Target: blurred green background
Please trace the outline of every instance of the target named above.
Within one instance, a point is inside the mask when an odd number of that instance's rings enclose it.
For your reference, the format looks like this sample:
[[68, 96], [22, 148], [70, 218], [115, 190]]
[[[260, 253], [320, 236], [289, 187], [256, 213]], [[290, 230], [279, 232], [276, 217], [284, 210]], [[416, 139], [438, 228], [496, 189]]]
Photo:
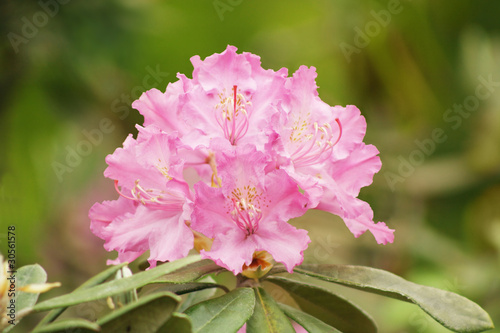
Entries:
[[[104, 178], [105, 156], [121, 145], [128, 133], [136, 133], [134, 125], [143, 119], [130, 105], [143, 91], [155, 87], [163, 91], [179, 72], [191, 76], [190, 56], [206, 56], [223, 51], [228, 44], [261, 56], [264, 69], [287, 67], [291, 75], [300, 65], [317, 67], [320, 98], [332, 105], [356, 104], [368, 120], [366, 142], [377, 145], [383, 164], [372, 185], [361, 192], [361, 197], [371, 203], [377, 218], [396, 230], [395, 244], [379, 246], [368, 233], [355, 240], [339, 218], [320, 212], [310, 212], [296, 221], [296, 225], [308, 229], [313, 240], [306, 254], [306, 261], [368, 265], [392, 271], [412, 281], [460, 293], [483, 306], [500, 326], [500, 20], [500, 1], [377, 1], [343, 0], [291, 1], [235, 0], [195, 1], [114, 0], [106, 1], [4, 1], [0, 4], [0, 29], [2, 37], [0, 59], [0, 238], [4, 254], [7, 225], [16, 225], [18, 265], [39, 263], [48, 271], [49, 281], [62, 281], [63, 287], [44, 296], [49, 297], [71, 290], [105, 267], [105, 259], [116, 256], [105, 252], [102, 241], [90, 233], [87, 212], [94, 202], [117, 197], [111, 181]], [[373, 315], [382, 332], [447, 332], [413, 305], [338, 288]], [[144, 80], [152, 71], [157, 73], [153, 80]], [[80, 149], [79, 159], [70, 152]], [[93, 132], [93, 143], [87, 138]]]

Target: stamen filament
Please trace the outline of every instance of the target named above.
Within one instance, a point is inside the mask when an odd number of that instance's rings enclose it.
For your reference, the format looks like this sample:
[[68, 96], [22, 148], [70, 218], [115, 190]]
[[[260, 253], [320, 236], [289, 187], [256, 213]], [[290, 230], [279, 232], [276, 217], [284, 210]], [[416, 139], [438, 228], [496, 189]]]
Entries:
[[291, 155], [291, 157], [296, 167], [301, 167], [324, 162], [330, 157], [333, 151], [333, 147], [338, 143], [342, 135], [342, 128], [339, 118], [335, 119], [339, 129], [338, 138], [332, 143], [333, 131], [330, 124], [326, 123], [322, 126], [320, 126], [316, 123], [313, 124], [314, 128], [314, 133], [305, 136], [305, 140], [299, 145]]
[[184, 202], [184, 198], [181, 194], [174, 192], [165, 191], [156, 189], [145, 189], [139, 184], [140, 180], [136, 179], [134, 188], [131, 191], [132, 196], [128, 196], [124, 194], [118, 186], [118, 182], [119, 181], [115, 180], [115, 188], [119, 195], [127, 199], [139, 202], [144, 205], [156, 208], [167, 211], [176, 211], [183, 207], [182, 206]]
[[226, 97], [224, 92], [219, 95], [220, 103], [215, 106], [215, 116], [217, 123], [221, 128], [225, 137], [229, 140], [232, 145], [236, 145], [238, 140], [242, 138], [247, 133], [249, 126], [249, 113], [246, 109], [247, 106], [251, 105], [251, 102], [247, 101], [244, 95], [238, 92], [237, 85], [233, 85], [231, 97]]
[[238, 201], [234, 198], [232, 198], [233, 207], [234, 207], [233, 211], [231, 212], [231, 216], [233, 220], [239, 228], [247, 233], [247, 236], [252, 234], [256, 232], [259, 227], [259, 223], [262, 218], [262, 214], [261, 211], [251, 204], [247, 204], [244, 198]]

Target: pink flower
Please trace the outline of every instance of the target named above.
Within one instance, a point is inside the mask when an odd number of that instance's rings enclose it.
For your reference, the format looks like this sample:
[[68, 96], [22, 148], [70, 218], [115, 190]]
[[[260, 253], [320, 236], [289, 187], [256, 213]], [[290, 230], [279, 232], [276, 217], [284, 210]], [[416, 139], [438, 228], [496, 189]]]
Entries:
[[144, 117], [144, 126], [148, 126], [152, 125], [159, 128], [168, 133], [177, 133], [180, 137], [192, 130], [193, 126], [181, 111], [184, 104], [187, 98], [187, 93], [191, 88], [191, 80], [184, 75], [178, 74], [179, 80], [173, 83], [169, 82], [165, 94], [154, 88], [147, 91], [142, 94], [139, 99], [133, 102], [132, 106], [140, 112]]
[[138, 101], [133, 102], [133, 107], [139, 110], [144, 116], [146, 125], [154, 124], [167, 132], [177, 131], [182, 142], [194, 148], [200, 145], [208, 147], [212, 138], [224, 138], [232, 145], [252, 143], [261, 148], [267, 140], [266, 136], [262, 134], [272, 114], [277, 112], [273, 104], [281, 99], [284, 89], [285, 78], [288, 70], [284, 69], [277, 72], [270, 70], [264, 70], [261, 66], [259, 57], [250, 53], [237, 54], [234, 46], [228, 46], [226, 50], [220, 54], [215, 54], [202, 61], [198, 55], [191, 58], [194, 67], [193, 79], [189, 79], [183, 75], [178, 76], [180, 80], [168, 86], [164, 94], [154, 89], [143, 94]]
[[243, 265], [250, 265], [255, 251], [266, 251], [272, 255], [275, 260], [284, 264], [289, 272], [303, 261], [303, 253], [310, 241], [305, 230], [299, 230], [287, 223], [289, 219], [302, 215], [307, 209], [308, 201], [299, 191], [297, 184], [282, 170], [275, 170], [266, 174], [264, 170], [267, 164], [265, 155], [250, 145], [237, 149], [231, 153], [222, 153], [217, 156], [217, 168], [221, 181], [221, 188], [210, 187], [203, 183], [195, 184], [196, 195], [192, 220], [192, 228], [214, 239], [211, 250], [201, 254], [236, 274], [241, 273]]
[[303, 253], [310, 241], [306, 231], [297, 229], [287, 222], [310, 209], [321, 209], [340, 216], [356, 238], [369, 230], [378, 243], [385, 244], [394, 240], [393, 231], [382, 222], [375, 223], [370, 205], [357, 198], [362, 187], [369, 185], [381, 166], [376, 147], [363, 143], [366, 127], [365, 119], [355, 106], [331, 107], [318, 97], [315, 68], [302, 66], [289, 78], [286, 69], [276, 71], [262, 69], [259, 57], [250, 53], [237, 54], [235, 47], [229, 46], [222, 53], [212, 55], [203, 60], [198, 56], [192, 57], [193, 79], [178, 73], [178, 81], [168, 85], [165, 93], [155, 89], [145, 92], [133, 105], [144, 117], [144, 127], [138, 127], [139, 133], [136, 140], [129, 134], [123, 145], [105, 159], [109, 166], [105, 171], [105, 176], [114, 180], [120, 199], [93, 205], [90, 214], [92, 231], [105, 241], [107, 251], [117, 250], [118, 258], [110, 263], [130, 261], [149, 250], [149, 262], [154, 266], [157, 261], [175, 260], [186, 256], [193, 247], [193, 232], [206, 249], [201, 251], [204, 256], [237, 274], [250, 265], [256, 254], [264, 251], [291, 271], [303, 261]]
[[369, 204], [357, 198], [361, 188], [370, 184], [375, 173], [379, 171], [381, 164], [378, 154], [378, 150], [373, 145], [368, 145], [360, 144], [346, 158], [327, 165], [326, 169], [316, 170], [320, 178], [320, 183], [324, 190], [323, 197], [316, 208], [327, 211], [340, 216], [344, 221], [356, 238], [368, 230], [373, 234], [378, 244], [383, 244], [392, 243], [394, 239], [393, 229], [389, 229], [384, 222], [373, 223], [373, 212]]
[[116, 187], [121, 196], [117, 201], [94, 205], [89, 214], [92, 231], [106, 241], [105, 248], [109, 251], [116, 250], [119, 254], [118, 259], [111, 263], [117, 263], [134, 259], [145, 251], [150, 250], [149, 261], [153, 267], [157, 261], [175, 260], [186, 256], [193, 245], [193, 234], [185, 222], [190, 219], [192, 196], [188, 185], [183, 179], [183, 162], [176, 153], [180, 142], [174, 137], [151, 127], [149, 128], [139, 128], [138, 140], [134, 140], [130, 135], [124, 142], [124, 148], [119, 148], [106, 159], [109, 165], [104, 175], [115, 180]]
[[350, 230], [357, 237], [369, 229], [378, 243], [386, 244], [393, 241], [393, 231], [382, 222], [374, 223], [372, 210], [368, 204], [357, 199], [360, 188], [371, 184], [373, 176], [381, 167], [378, 151], [374, 146], [367, 146], [362, 143], [366, 128], [366, 122], [357, 108], [353, 106], [345, 107], [330, 107], [319, 99], [315, 82], [316, 72], [314, 67], [308, 68], [302, 65], [286, 83], [289, 92], [288, 97], [281, 105], [281, 114], [274, 117], [273, 126], [276, 135], [271, 139], [269, 146], [278, 152], [277, 165], [286, 171], [300, 186], [311, 201], [312, 205], [342, 217]]

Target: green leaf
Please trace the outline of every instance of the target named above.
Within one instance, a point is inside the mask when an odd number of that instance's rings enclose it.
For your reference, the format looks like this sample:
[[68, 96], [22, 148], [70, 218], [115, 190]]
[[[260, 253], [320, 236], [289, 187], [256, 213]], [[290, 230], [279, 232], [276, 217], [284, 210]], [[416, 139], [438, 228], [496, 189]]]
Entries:
[[[38, 284], [45, 283], [47, 279], [47, 275], [44, 269], [38, 264], [29, 265], [19, 268], [15, 274], [16, 275], [16, 288], [18, 289], [24, 286], [31, 284]], [[34, 306], [39, 296], [39, 293], [30, 293], [18, 291], [16, 297], [16, 311], [18, 314], [21, 310], [30, 308], [30, 307]]]
[[87, 320], [81, 319], [65, 319], [59, 321], [48, 324], [34, 330], [32, 333], [55, 333], [78, 332], [84, 333], [93, 332], [100, 332], [100, 327], [97, 323], [91, 322]]
[[345, 299], [323, 288], [306, 283], [282, 277], [270, 277], [265, 281], [269, 281], [287, 290], [303, 311], [319, 319], [329, 325], [336, 328], [345, 333], [355, 333], [359, 332], [368, 333], [373, 333], [377, 332], [377, 328], [371, 317], [362, 310]]
[[342, 285], [416, 304], [437, 321], [449, 329], [459, 332], [480, 332], [494, 328], [493, 324], [489, 316], [480, 306], [464, 297], [454, 293], [413, 283], [389, 272], [383, 270], [360, 266], [340, 265], [328, 265], [303, 265], [294, 269], [295, 272]]
[[119, 309], [112, 312], [98, 320], [97, 323], [102, 327], [102, 331], [108, 333], [119, 333], [123, 332], [136, 333], [155, 333], [167, 321], [178, 306], [182, 298], [169, 292], [153, 294], [142, 298]]
[[253, 312], [255, 304], [255, 298], [253, 290], [249, 288], [238, 288], [225, 295], [199, 303], [187, 309], [185, 313], [190, 316], [193, 324], [193, 332], [214, 333], [220, 333], [222, 327], [226, 333], [237, 332], [250, 317]]
[[307, 332], [312, 333], [342, 333], [342, 332], [326, 324], [322, 321], [310, 315], [295, 308], [288, 306], [284, 304], [279, 304], [279, 306], [284, 313], [290, 318], [302, 326]]
[[247, 333], [296, 333], [290, 321], [287, 317], [281, 310], [273, 299], [261, 288], [257, 287], [254, 288], [255, 294], [255, 307], [253, 315], [250, 318], [247, 323]]
[[61, 307], [65, 307], [81, 303], [100, 299], [130, 290], [134, 288], [139, 288], [157, 279], [161, 276], [172, 272], [187, 265], [200, 260], [200, 255], [194, 255], [158, 266], [150, 270], [138, 273], [130, 277], [111, 281], [92, 287], [75, 291], [69, 294], [57, 297], [37, 304], [33, 309], [35, 311], [43, 311]]
[[149, 283], [182, 283], [195, 281], [203, 277], [208, 274], [217, 273], [224, 270], [223, 268], [217, 265], [211, 260], [207, 259], [194, 263], [175, 271], [175, 272], [162, 276]]
[[192, 325], [190, 317], [184, 313], [174, 312], [170, 318], [158, 331], [158, 333], [192, 333]]
[[160, 291], [169, 291], [176, 294], [180, 295], [184, 294], [203, 290], [213, 288], [219, 288], [227, 292], [229, 292], [226, 286], [213, 283], [193, 282], [188, 283], [174, 283], [164, 284], [154, 289], [148, 290], [147, 294], [148, 294]]
[[[179, 309], [179, 312], [183, 312], [188, 308], [193, 305], [206, 300], [214, 296], [216, 291], [215, 287], [210, 289], [206, 289], [198, 291], [192, 292], [189, 294], [181, 305]], [[202, 279], [198, 282], [212, 283], [216, 282], [211, 276], [207, 276]], [[228, 292], [230, 291], [225, 291]]]
[[[100, 273], [91, 278], [75, 289], [75, 291], [85, 289], [99, 284], [115, 274], [121, 268], [127, 264], [125, 263], [113, 266], [112, 266]], [[36, 329], [47, 323], [54, 321], [67, 307], [63, 307], [56, 309], [52, 310], [41, 320], [35, 328]]]

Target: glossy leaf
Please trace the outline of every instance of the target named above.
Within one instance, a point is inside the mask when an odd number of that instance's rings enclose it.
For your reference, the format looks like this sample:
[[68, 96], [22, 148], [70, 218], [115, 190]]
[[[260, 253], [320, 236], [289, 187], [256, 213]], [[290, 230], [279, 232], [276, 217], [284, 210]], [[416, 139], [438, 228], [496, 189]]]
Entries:
[[221, 333], [221, 328], [228, 333], [237, 332], [250, 317], [254, 310], [255, 302], [255, 298], [253, 290], [249, 288], [238, 288], [225, 295], [199, 303], [187, 309], [185, 312], [191, 319], [193, 326], [193, 332], [198, 333]]
[[247, 333], [296, 333], [290, 321], [277, 304], [262, 288], [254, 288], [255, 296], [255, 307], [253, 315], [250, 318], [247, 323]]
[[155, 333], [161, 327], [162, 327], [176, 309], [181, 300], [179, 296], [168, 292], [153, 294], [142, 298], [135, 302], [128, 304], [121, 308], [116, 310], [101, 318], [96, 322], [102, 327], [102, 331], [108, 333], [119, 333], [123, 332], [136, 333]]
[[45, 325], [34, 330], [32, 333], [57, 333], [78, 332], [82, 333], [95, 332], [100, 332], [100, 327], [97, 323], [91, 322], [87, 320], [81, 319], [65, 319]]
[[342, 265], [305, 265], [295, 268], [295, 272], [342, 285], [416, 304], [437, 321], [447, 328], [459, 332], [480, 332], [491, 329], [494, 327], [489, 315], [477, 304], [457, 294], [431, 287], [415, 284], [389, 272], [383, 270], [360, 266]]
[[373, 333], [377, 332], [377, 328], [371, 317], [362, 310], [345, 299], [323, 288], [306, 283], [282, 277], [269, 277], [267, 280], [281, 287], [290, 293], [290, 294], [303, 311], [319, 319], [329, 325], [336, 328], [345, 333], [355, 333], [359, 332], [368, 333]]
[[190, 317], [184, 313], [174, 312], [170, 318], [158, 331], [158, 333], [192, 333], [192, 325]]
[[279, 304], [279, 306], [284, 313], [290, 318], [296, 322], [304, 328], [307, 332], [312, 333], [342, 333], [342, 332], [328, 325], [322, 321], [300, 310], [284, 304]]
[[37, 304], [33, 309], [36, 311], [43, 311], [61, 307], [65, 307], [81, 303], [100, 299], [130, 290], [134, 288], [139, 288], [157, 279], [161, 276], [172, 272], [180, 268], [200, 260], [200, 255], [194, 255], [158, 266], [150, 270], [134, 274], [133, 276], [117, 280], [114, 280], [92, 287], [75, 291], [69, 294], [57, 297]]
[[[121, 268], [127, 264], [123, 263], [124, 264], [115, 265], [108, 268], [102, 272], [96, 275], [89, 279], [77, 288], [76, 287], [75, 291], [85, 289], [99, 284], [115, 274]], [[62, 307], [57, 309], [51, 310], [39, 323], [35, 328], [35, 329], [47, 323], [54, 321], [67, 307]]]

